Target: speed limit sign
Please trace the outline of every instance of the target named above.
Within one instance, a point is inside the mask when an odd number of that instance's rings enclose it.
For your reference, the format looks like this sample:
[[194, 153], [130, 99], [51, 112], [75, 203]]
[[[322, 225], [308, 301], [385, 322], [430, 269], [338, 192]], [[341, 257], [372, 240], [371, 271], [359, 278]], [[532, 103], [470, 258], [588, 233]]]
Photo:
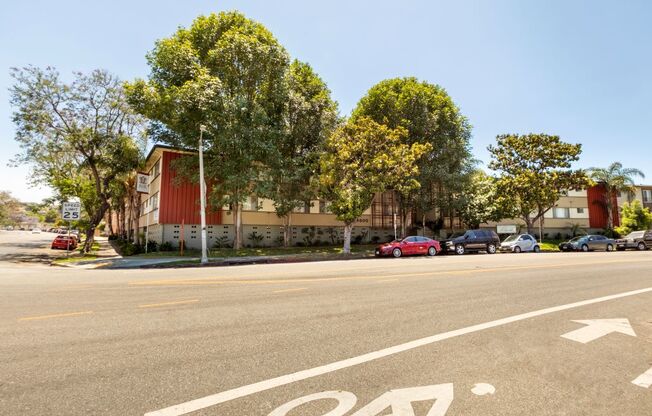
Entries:
[[70, 221], [75, 221], [80, 219], [81, 207], [81, 202], [63, 202], [62, 215], [63, 220]]

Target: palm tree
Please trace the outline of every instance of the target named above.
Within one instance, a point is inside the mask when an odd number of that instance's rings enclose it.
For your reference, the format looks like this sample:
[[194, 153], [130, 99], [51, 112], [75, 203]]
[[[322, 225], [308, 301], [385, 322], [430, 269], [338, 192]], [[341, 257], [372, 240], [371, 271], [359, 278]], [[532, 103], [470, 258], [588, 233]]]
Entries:
[[635, 184], [634, 177], [646, 178], [643, 172], [634, 168], [624, 168], [621, 162], [615, 162], [606, 168], [588, 168], [589, 177], [595, 182], [604, 186], [605, 190], [605, 199], [604, 203], [607, 210], [608, 218], [607, 229], [613, 229], [613, 200], [619, 192], [633, 193]]

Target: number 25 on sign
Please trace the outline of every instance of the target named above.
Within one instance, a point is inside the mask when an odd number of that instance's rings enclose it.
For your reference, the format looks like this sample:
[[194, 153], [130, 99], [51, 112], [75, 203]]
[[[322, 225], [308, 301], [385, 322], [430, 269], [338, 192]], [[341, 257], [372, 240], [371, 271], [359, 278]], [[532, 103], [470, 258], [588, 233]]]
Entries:
[[64, 202], [62, 209], [62, 218], [67, 221], [75, 221], [80, 219], [81, 206], [81, 202]]

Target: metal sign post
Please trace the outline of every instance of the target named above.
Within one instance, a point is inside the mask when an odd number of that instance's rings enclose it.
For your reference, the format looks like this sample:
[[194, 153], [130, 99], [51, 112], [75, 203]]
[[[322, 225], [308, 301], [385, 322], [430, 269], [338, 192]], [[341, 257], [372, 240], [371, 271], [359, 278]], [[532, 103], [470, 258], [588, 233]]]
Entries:
[[81, 209], [81, 202], [63, 202], [62, 207], [62, 218], [68, 221], [68, 229], [67, 248], [66, 252], [68, 258], [70, 249], [70, 243], [71, 227], [72, 221], [76, 221], [80, 219]]

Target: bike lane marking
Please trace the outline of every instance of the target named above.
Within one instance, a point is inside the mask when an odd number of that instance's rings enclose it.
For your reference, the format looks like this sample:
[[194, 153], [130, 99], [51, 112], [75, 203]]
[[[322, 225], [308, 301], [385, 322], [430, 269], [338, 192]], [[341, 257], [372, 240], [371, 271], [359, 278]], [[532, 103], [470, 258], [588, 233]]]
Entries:
[[445, 340], [493, 328], [528, 319], [585, 306], [652, 292], [652, 287], [624, 292], [528, 312], [430, 336], [408, 342], [328, 364], [265, 380], [189, 401], [158, 410], [146, 413], [145, 416], [179, 416], [210, 407], [233, 400], [275, 388], [358, 365]]

